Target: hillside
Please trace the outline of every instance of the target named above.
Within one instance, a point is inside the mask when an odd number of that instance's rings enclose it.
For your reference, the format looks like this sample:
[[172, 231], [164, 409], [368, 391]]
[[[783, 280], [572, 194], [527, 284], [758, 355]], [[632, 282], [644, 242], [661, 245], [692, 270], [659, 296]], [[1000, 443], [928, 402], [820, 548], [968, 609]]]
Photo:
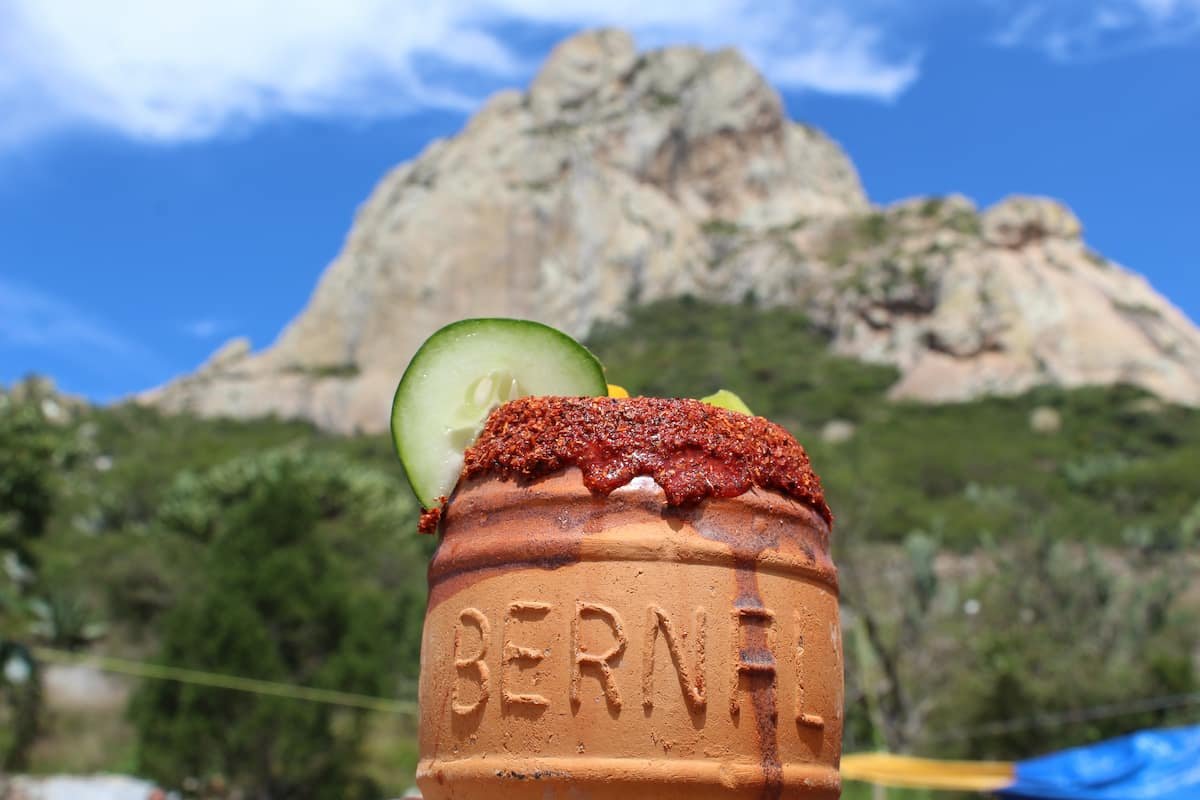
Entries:
[[[899, 371], [837, 355], [827, 332], [796, 311], [747, 303], [716, 305], [683, 299], [640, 306], [623, 323], [599, 324], [588, 339], [614, 380], [641, 394], [699, 396], [721, 386], [736, 389], [754, 409], [789, 426], [808, 448], [835, 512], [835, 555], [841, 572], [847, 661], [847, 748], [883, 747], [930, 755], [1025, 756], [1135, 728], [1185, 719], [1189, 710], [1153, 706], [1060, 727], [1022, 718], [1024, 708], [1048, 713], [1184, 695], [1200, 688], [1196, 541], [1200, 540], [1200, 410], [1164, 402], [1133, 386], [1074, 389], [1044, 387], [1019, 395], [935, 406], [887, 397]], [[178, 627], [210, 581], [253, 578], [241, 586], [263, 587], [261, 558], [300, 559], [301, 543], [274, 539], [245, 520], [259, 488], [283, 480], [295, 502], [316, 504], [327, 567], [304, 577], [305, 595], [327, 596], [341, 570], [356, 576], [347, 597], [384, 599], [386, 625], [371, 644], [390, 667], [369, 672], [387, 696], [410, 697], [423, 607], [424, 567], [433, 539], [415, 534], [416, 509], [385, 436], [334, 437], [301, 422], [211, 420], [128, 405], [107, 408], [71, 407], [47, 420], [44, 384], [0, 400], [0, 478], [29, 464], [5, 461], [4, 453], [32, 452], [18, 436], [36, 436], [58, 454], [43, 481], [23, 484], [47, 487], [39, 535], [15, 540], [36, 567], [36, 580], [12, 587], [0, 573], [0, 596], [44, 599], [50, 617], [31, 616], [30, 641], [278, 680], [271, 664], [222, 643], [184, 648], [171, 643], [183, 633], [209, 643], [209, 628]], [[170, 779], [169, 755], [204, 749], [171, 745], [172, 728], [139, 729], [112, 711], [54, 711], [33, 754], [34, 769], [122, 769]], [[358, 749], [345, 749], [348, 768], [396, 794], [407, 785], [414, 759], [411, 722], [377, 714]], [[228, 714], [181, 720], [176, 736], [221, 738]], [[269, 620], [290, 612], [296, 577], [289, 574], [260, 610]], [[199, 707], [240, 708], [228, 695], [183, 694]], [[340, 678], [302, 678], [332, 688], [365, 692], [352, 671]], [[144, 698], [173, 709], [172, 684], [148, 683]], [[27, 508], [0, 491], [0, 511]], [[0, 526], [0, 551], [12, 546], [12, 531]], [[99, 621], [104, 635], [91, 642], [84, 632]], [[294, 713], [283, 700], [270, 714]]]
[[438, 326], [465, 316], [500, 315], [537, 318], [582, 337], [600, 323], [621, 320], [632, 306], [683, 296], [735, 304], [747, 298], [806, 314], [841, 354], [899, 369], [890, 396], [940, 402], [1023, 392], [1038, 386], [1137, 385], [1173, 402], [1200, 405], [1200, 330], [1137, 275], [1087, 248], [1079, 219], [1054, 200], [1015, 196], [981, 212], [965, 197], [917, 198], [882, 208], [870, 205], [850, 159], [821, 131], [786, 118], [779, 96], [737, 52], [678, 47], [639, 53], [627, 33], [610, 30], [580, 34], [558, 46], [526, 92], [497, 93], [454, 138], [432, 142], [418, 158], [389, 172], [362, 206], [342, 251], [323, 275], [308, 304], [269, 348], [255, 353], [244, 339], [231, 340], [194, 374], [142, 395], [139, 400], [169, 411], [247, 418], [268, 414], [311, 420], [324, 429], [343, 432], [384, 430], [394, 383], [418, 344]]

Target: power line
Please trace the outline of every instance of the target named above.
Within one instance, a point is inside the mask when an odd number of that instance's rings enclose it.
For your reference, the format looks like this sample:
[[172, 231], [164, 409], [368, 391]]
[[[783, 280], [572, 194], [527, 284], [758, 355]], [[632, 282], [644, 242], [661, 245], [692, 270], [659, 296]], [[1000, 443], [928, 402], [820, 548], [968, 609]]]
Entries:
[[391, 699], [325, 689], [288, 684], [245, 677], [129, 660], [107, 656], [79, 654], [48, 648], [31, 648], [35, 656], [43, 661], [55, 663], [87, 664], [105, 671], [145, 678], [158, 679], [292, 699], [406, 715], [416, 715], [418, 705], [414, 700]]
[[[36, 657], [46, 662], [88, 664], [105, 671], [145, 678], [159, 679], [232, 690], [384, 712], [411, 715], [417, 713], [417, 702], [409, 699], [391, 699], [224, 674], [97, 655], [81, 654], [37, 646], [31, 650]], [[933, 744], [982, 738], [1038, 728], [1048, 728], [1150, 712], [1200, 705], [1200, 692], [1162, 696], [1056, 712], [1046, 712], [1013, 719], [989, 722], [932, 736], [927, 741]]]

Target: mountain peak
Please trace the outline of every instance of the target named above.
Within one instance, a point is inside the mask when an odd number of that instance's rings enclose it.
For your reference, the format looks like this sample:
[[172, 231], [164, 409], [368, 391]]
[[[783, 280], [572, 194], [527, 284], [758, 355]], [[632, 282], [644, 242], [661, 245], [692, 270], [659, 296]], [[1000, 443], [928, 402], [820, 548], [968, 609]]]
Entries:
[[554, 119], [571, 110], [583, 107], [605, 88], [617, 82], [635, 66], [637, 59], [637, 48], [631, 35], [620, 29], [600, 29], [580, 33], [565, 40], [554, 48], [530, 86], [529, 101], [537, 116], [542, 119]]
[[982, 218], [983, 237], [990, 243], [1006, 247], [1020, 247], [1030, 242], [1049, 237], [1071, 240], [1079, 239], [1082, 234], [1082, 224], [1072, 211], [1060, 202], [1050, 198], [1020, 195], [1010, 195], [986, 210]]
[[526, 92], [506, 91], [493, 96], [456, 137], [431, 143], [419, 157], [390, 171], [361, 209], [342, 251], [326, 271], [308, 304], [267, 351], [254, 354], [242, 343], [223, 350], [196, 373], [142, 396], [145, 402], [207, 414], [301, 416], [338, 431], [386, 429], [392, 388], [417, 346], [436, 328], [457, 318], [491, 315], [535, 318], [582, 337], [599, 320], [618, 319], [629, 304], [679, 296], [797, 306], [828, 331], [835, 349], [864, 359], [896, 364], [904, 374], [894, 394], [936, 401], [963, 399], [990, 392], [1018, 392], [1038, 384], [1136, 383], [1178, 402], [1200, 404], [1200, 332], [1138, 277], [1087, 250], [1076, 215], [1051, 199], [1013, 196], [980, 213], [966, 197], [918, 198], [880, 209], [869, 205], [853, 165], [836, 143], [814, 128], [787, 120], [778, 94], [737, 51], [671, 47], [639, 53], [629, 33], [610, 29], [584, 32], [557, 45]]

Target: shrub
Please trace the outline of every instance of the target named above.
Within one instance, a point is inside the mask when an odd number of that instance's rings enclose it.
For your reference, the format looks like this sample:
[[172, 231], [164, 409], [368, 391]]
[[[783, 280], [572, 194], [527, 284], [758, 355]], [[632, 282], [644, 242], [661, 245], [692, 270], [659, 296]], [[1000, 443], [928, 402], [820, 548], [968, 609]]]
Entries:
[[[366, 585], [336, 549], [338, 543], [321, 529], [322, 512], [311, 484], [286, 467], [228, 507], [204, 554], [197, 588], [164, 618], [159, 658], [165, 663], [233, 675], [375, 695], [393, 691], [399, 644], [390, 627], [389, 608], [394, 600], [379, 588]], [[362, 785], [358, 771], [365, 720], [362, 710], [336, 710], [327, 705], [170, 682], [146, 682], [138, 691], [130, 710], [138, 731], [139, 762], [148, 775], [175, 787], [219, 777], [242, 789], [250, 797], [354, 797], [352, 787]]]

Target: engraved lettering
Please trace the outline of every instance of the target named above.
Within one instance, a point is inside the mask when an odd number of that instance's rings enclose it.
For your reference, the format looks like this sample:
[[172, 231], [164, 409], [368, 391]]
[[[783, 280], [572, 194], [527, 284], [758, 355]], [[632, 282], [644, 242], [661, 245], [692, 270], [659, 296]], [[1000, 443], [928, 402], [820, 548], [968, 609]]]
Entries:
[[[740, 713], [740, 688], [742, 676], [768, 677], [773, 683], [776, 671], [774, 652], [776, 632], [774, 611], [759, 607], [742, 607], [732, 610], [733, 628], [731, 638], [734, 668], [730, 704], [731, 715], [736, 716]], [[749, 623], [763, 624], [756, 630], [752, 629], [749, 642], [743, 647], [743, 625]]]
[[688, 633], [686, 629], [681, 630], [677, 637], [670, 618], [662, 608], [652, 605], [648, 609], [643, 660], [643, 706], [647, 709], [653, 708], [653, 689], [654, 651], [660, 629], [664, 638], [686, 702], [690, 709], [695, 712], [703, 710], [706, 705], [705, 664], [705, 609], [699, 605], [695, 610], [694, 684], [685, 661], [680, 640], [686, 640]]
[[[454, 667], [461, 677], [466, 672], [474, 672], [478, 679], [478, 698], [472, 703], [460, 703], [459, 686], [456, 681], [452, 691], [452, 711], [459, 715], [470, 715], [484, 706], [489, 698], [490, 675], [488, 666], [485, 662], [490, 634], [490, 625], [486, 616], [478, 609], [470, 607], [463, 610], [459, 616], [459, 625], [455, 626], [454, 641]], [[473, 656], [468, 658], [462, 657], [462, 642], [465, 625], [469, 622], [473, 623], [480, 633], [480, 642], [478, 652]]]
[[543, 618], [553, 608], [552, 604], [534, 601], [514, 601], [508, 606], [503, 625], [503, 648], [500, 680], [502, 706], [521, 704], [545, 707], [550, 706], [550, 701], [542, 695], [527, 693], [514, 693], [509, 690], [508, 685], [511, 675], [510, 664], [535, 665], [546, 657], [547, 651], [511, 643], [510, 622], [521, 617], [534, 620]]
[[[571, 624], [572, 670], [570, 684], [570, 701], [577, 709], [581, 701], [580, 692], [584, 664], [599, 670], [599, 677], [607, 703], [615, 710], [620, 710], [622, 703], [621, 698], [613, 677], [612, 662], [620, 658], [626, 646], [627, 640], [620, 617], [614, 609], [600, 604], [584, 601], [576, 601], [576, 612]], [[605, 619], [611, 630], [616, 641], [610, 649], [599, 655], [588, 654], [581, 640], [583, 619], [586, 614]]]
[[803, 620], [800, 610], [795, 610], [794, 615], [796, 630], [796, 640], [795, 659], [797, 682], [797, 688], [795, 708], [795, 719], [798, 725], [809, 728], [820, 729], [824, 727], [825, 721], [823, 716], [804, 711], [805, 699], [805, 690], [804, 686], [805, 676], [803, 665], [805, 649]]

